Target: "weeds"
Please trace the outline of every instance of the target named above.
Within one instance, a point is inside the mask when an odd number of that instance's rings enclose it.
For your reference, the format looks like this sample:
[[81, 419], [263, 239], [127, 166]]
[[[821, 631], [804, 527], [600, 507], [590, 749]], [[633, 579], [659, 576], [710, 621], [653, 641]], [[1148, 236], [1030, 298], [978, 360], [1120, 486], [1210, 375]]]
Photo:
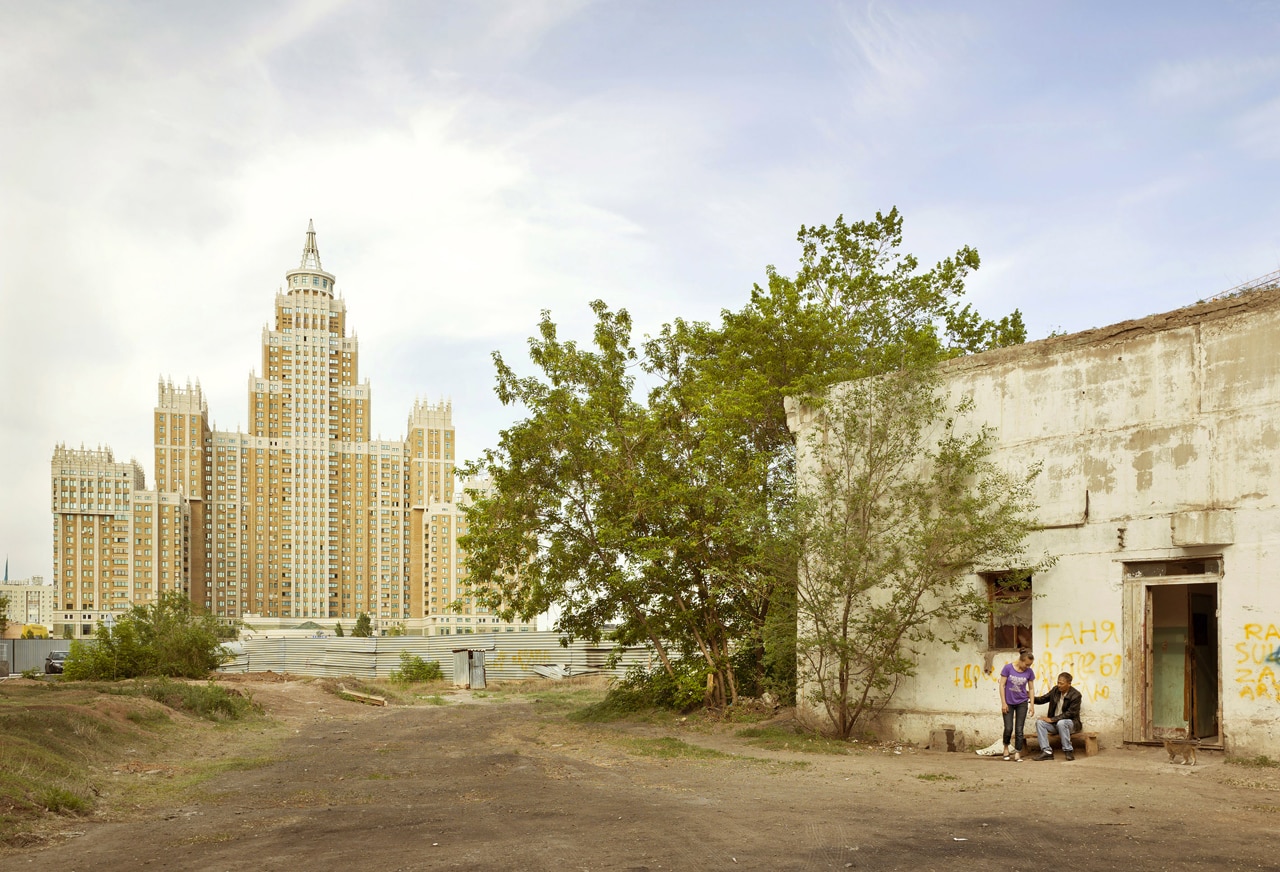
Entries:
[[663, 737], [658, 739], [638, 738], [627, 739], [622, 743], [628, 751], [639, 756], [657, 757], [671, 759], [728, 759], [734, 756], [714, 750], [691, 745], [673, 737]]
[[747, 739], [749, 744], [771, 750], [778, 750], [836, 755], [847, 755], [853, 752], [848, 743], [840, 740], [815, 734], [799, 732], [792, 727], [778, 726], [750, 727], [736, 731], [736, 736]]
[[1226, 758], [1226, 764], [1248, 767], [1261, 768], [1280, 768], [1280, 761], [1277, 761], [1264, 754], [1260, 754], [1252, 757], [1243, 757], [1231, 756]]
[[147, 727], [168, 725], [172, 722], [172, 718], [166, 711], [159, 709], [153, 709], [141, 711], [130, 711], [126, 713], [125, 717], [130, 721], [141, 726]]
[[92, 810], [92, 803], [85, 797], [79, 794], [60, 787], [48, 787], [40, 794], [37, 800], [38, 804], [49, 811], [55, 813], [78, 814], [85, 814]]
[[661, 667], [650, 671], [639, 665], [631, 667], [623, 678], [617, 681], [609, 688], [604, 699], [580, 712], [574, 718], [578, 720], [600, 722], [618, 720], [653, 711], [688, 712], [702, 703], [705, 695], [706, 675], [704, 667], [690, 659], [674, 662], [675, 675], [670, 675]]
[[954, 781], [959, 780], [957, 776], [947, 773], [921, 773], [916, 775], [917, 778], [924, 781], [936, 782], [943, 781]]
[[230, 690], [212, 683], [203, 685], [186, 683], [165, 679], [156, 679], [140, 683], [137, 688], [142, 695], [175, 709], [181, 710], [212, 721], [238, 721], [261, 713], [261, 706], [254, 702], [251, 697], [237, 690]]

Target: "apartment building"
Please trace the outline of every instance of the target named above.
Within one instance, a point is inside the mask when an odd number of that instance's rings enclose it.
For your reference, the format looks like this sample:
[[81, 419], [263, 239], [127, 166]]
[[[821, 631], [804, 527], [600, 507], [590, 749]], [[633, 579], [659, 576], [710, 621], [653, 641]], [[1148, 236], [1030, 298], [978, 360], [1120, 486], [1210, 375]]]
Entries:
[[2, 638], [20, 638], [27, 627], [42, 626], [46, 632], [52, 630], [55, 601], [53, 585], [46, 584], [42, 576], [33, 576], [29, 578], [11, 580], [6, 577], [0, 584], [0, 596], [7, 605], [2, 614], [8, 623]]
[[533, 629], [530, 623], [492, 625], [490, 616], [476, 614], [465, 586], [465, 556], [455, 546], [463, 522], [456, 502], [455, 437], [450, 403], [414, 403], [404, 440], [370, 440], [371, 388], [360, 380], [358, 340], [348, 333], [346, 302], [336, 294], [336, 276], [323, 269], [313, 225], [309, 225], [299, 266], [285, 273], [285, 287], [274, 297], [273, 324], [262, 331], [260, 369], [247, 380], [247, 427], [235, 432], [212, 429], [207, 402], [199, 385], [160, 382], [153, 422], [156, 487], [148, 492], [140, 465], [115, 463], [108, 449], [78, 451], [58, 446], [54, 458], [55, 581], [67, 614], [101, 614], [149, 600], [165, 588], [181, 589], [216, 616], [266, 629], [307, 621], [352, 624], [360, 613], [370, 614], [378, 630], [426, 634]]

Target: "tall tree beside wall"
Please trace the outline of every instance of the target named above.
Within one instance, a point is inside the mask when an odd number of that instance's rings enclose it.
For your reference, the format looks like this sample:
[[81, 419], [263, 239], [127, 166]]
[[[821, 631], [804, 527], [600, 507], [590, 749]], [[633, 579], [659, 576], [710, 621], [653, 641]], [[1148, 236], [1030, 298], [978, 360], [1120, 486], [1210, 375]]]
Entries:
[[11, 602], [9, 595], [5, 594], [0, 594], [0, 636], [2, 636], [7, 632], [8, 626], [8, 613]]
[[845, 738], [892, 699], [901, 679], [913, 675], [920, 656], [929, 648], [975, 641], [990, 607], [985, 591], [973, 585], [967, 574], [976, 566], [1035, 570], [1048, 566], [1048, 558], [1028, 558], [1025, 542], [1033, 523], [1032, 483], [1039, 469], [1009, 475], [990, 459], [993, 434], [986, 429], [965, 433], [960, 420], [969, 408], [951, 409], [943, 398], [934, 368], [915, 367], [838, 386], [816, 412], [820, 420], [808, 431], [814, 471], [800, 482], [799, 533], [803, 544], [798, 586], [798, 643], [805, 700], [827, 716], [826, 730]]
[[[699, 657], [709, 677], [708, 701], [722, 704], [734, 700], [742, 683], [788, 695], [794, 679], [796, 577], [795, 446], [785, 420], [784, 397], [812, 397], [837, 382], [981, 348], [1021, 342], [1025, 334], [1017, 312], [995, 323], [958, 304], [966, 275], [979, 264], [976, 252], [966, 247], [926, 271], [900, 250], [903, 222], [896, 209], [868, 221], [800, 229], [801, 268], [793, 280], [769, 268], [767, 288], [756, 287], [743, 310], [723, 313], [720, 327], [676, 319], [636, 350], [628, 314], [595, 302], [597, 321], [591, 349], [561, 338], [547, 312], [530, 344], [530, 358], [541, 374], [521, 377], [496, 353], [498, 397], [506, 404], [523, 406], [529, 415], [501, 434], [500, 444], [469, 469], [490, 476], [495, 488], [468, 508], [469, 534], [463, 539], [478, 596], [499, 612], [528, 618], [555, 605], [561, 614], [556, 628], [573, 637], [599, 638], [607, 624], [618, 622], [615, 638], [621, 643], [651, 642], [665, 666], [675, 656]], [[657, 383], [645, 398], [637, 395], [634, 374], [643, 368]]]

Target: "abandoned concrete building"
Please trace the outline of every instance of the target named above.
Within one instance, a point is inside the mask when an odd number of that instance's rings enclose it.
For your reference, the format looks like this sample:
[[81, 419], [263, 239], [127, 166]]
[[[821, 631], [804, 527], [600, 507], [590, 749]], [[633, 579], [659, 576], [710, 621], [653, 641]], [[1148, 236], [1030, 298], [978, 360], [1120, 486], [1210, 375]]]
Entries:
[[[903, 683], [875, 726], [882, 735], [923, 742], [935, 731], [951, 726], [975, 748], [1000, 738], [997, 674], [1023, 644], [1034, 650], [1038, 693], [1046, 693], [1060, 671], [1070, 671], [1083, 694], [1085, 730], [1098, 733], [1103, 747], [1185, 736], [1233, 754], [1280, 756], [1280, 745], [1280, 290], [1261, 290], [1125, 323], [957, 359], [942, 368], [951, 400], [972, 399], [969, 425], [994, 428], [996, 461], [1012, 471], [1043, 464], [1037, 484], [1038, 517], [1029, 550], [1058, 556], [1054, 567], [1033, 577], [1026, 601], [980, 630], [984, 642], [958, 652], [940, 646], [921, 655], [916, 676]], [[792, 407], [790, 425], [801, 439], [819, 424], [812, 409]], [[976, 572], [971, 583], [993, 589], [999, 579]], [[799, 476], [821, 459], [802, 449]]]

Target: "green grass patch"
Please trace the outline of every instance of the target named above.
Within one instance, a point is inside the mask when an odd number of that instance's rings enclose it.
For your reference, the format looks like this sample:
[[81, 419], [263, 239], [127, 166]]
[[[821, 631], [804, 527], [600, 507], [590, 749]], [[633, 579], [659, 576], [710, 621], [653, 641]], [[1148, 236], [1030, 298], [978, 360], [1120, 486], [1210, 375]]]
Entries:
[[1226, 758], [1226, 763], [1239, 766], [1259, 768], [1280, 768], [1280, 761], [1276, 761], [1266, 755], [1258, 755], [1249, 757], [1230, 756]]
[[125, 716], [130, 722], [146, 727], [155, 727], [168, 725], [172, 723], [172, 718], [168, 712], [162, 709], [148, 709], [150, 710], [128, 711]]
[[622, 740], [621, 744], [628, 752], [638, 756], [655, 757], [667, 759], [732, 759], [733, 755], [692, 745], [673, 737], [651, 738], [629, 738]]
[[849, 744], [840, 740], [809, 733], [800, 732], [789, 726], [765, 726], [763, 727], [749, 727], [738, 730], [735, 735], [748, 740], [748, 744], [770, 750], [774, 750], [837, 755], [847, 755], [854, 752]]
[[137, 686], [140, 694], [174, 709], [183, 711], [213, 721], [237, 721], [261, 714], [262, 709], [248, 694], [211, 683], [205, 684], [190, 684], [163, 678], [140, 681]]
[[491, 700], [505, 702], [526, 702], [549, 710], [573, 711], [596, 703], [605, 697], [606, 685], [598, 676], [584, 676], [574, 679], [553, 680], [549, 679], [535, 679], [501, 682], [490, 685], [483, 694]]
[[46, 813], [75, 815], [89, 813], [93, 808], [90, 765], [109, 756], [123, 739], [124, 727], [113, 725], [107, 717], [80, 708], [45, 704], [17, 710], [8, 705], [0, 716], [0, 807], [6, 810], [5, 820], [0, 823], [0, 843], [7, 843], [19, 833], [24, 823]]
[[435, 706], [443, 706], [448, 705], [448, 701], [444, 697], [439, 694], [433, 694], [428, 696], [418, 696], [415, 698], [424, 702], [425, 704]]
[[959, 780], [957, 776], [947, 773], [920, 773], [915, 776], [919, 779], [925, 781], [935, 782], [954, 781]]
[[586, 723], [607, 723], [619, 721], [628, 721], [655, 724], [673, 724], [685, 717], [681, 712], [666, 707], [655, 705], [648, 696], [615, 686], [602, 696], [597, 695], [594, 701], [590, 701], [568, 714], [570, 720]]
[[84, 795], [62, 787], [53, 786], [47, 788], [40, 793], [37, 799], [37, 804], [49, 811], [58, 814], [86, 814], [92, 810], [92, 802]]
[[[23, 685], [9, 684], [0, 689], [0, 804], [0, 844], [21, 846], [27, 829], [37, 820], [50, 815], [81, 815], [93, 812], [101, 787], [97, 780], [112, 777], [101, 773], [126, 752], [147, 758], [154, 750], [180, 740], [172, 714], [175, 709], [219, 723], [255, 716], [261, 709], [248, 696], [212, 685], [192, 684], [165, 679], [108, 683], [68, 681]], [[178, 779], [124, 781], [114, 786], [111, 796], [143, 799], [159, 791], [176, 789], [179, 781], [198, 782], [213, 772], [183, 773]], [[243, 768], [244, 761], [219, 760], [227, 768]]]

